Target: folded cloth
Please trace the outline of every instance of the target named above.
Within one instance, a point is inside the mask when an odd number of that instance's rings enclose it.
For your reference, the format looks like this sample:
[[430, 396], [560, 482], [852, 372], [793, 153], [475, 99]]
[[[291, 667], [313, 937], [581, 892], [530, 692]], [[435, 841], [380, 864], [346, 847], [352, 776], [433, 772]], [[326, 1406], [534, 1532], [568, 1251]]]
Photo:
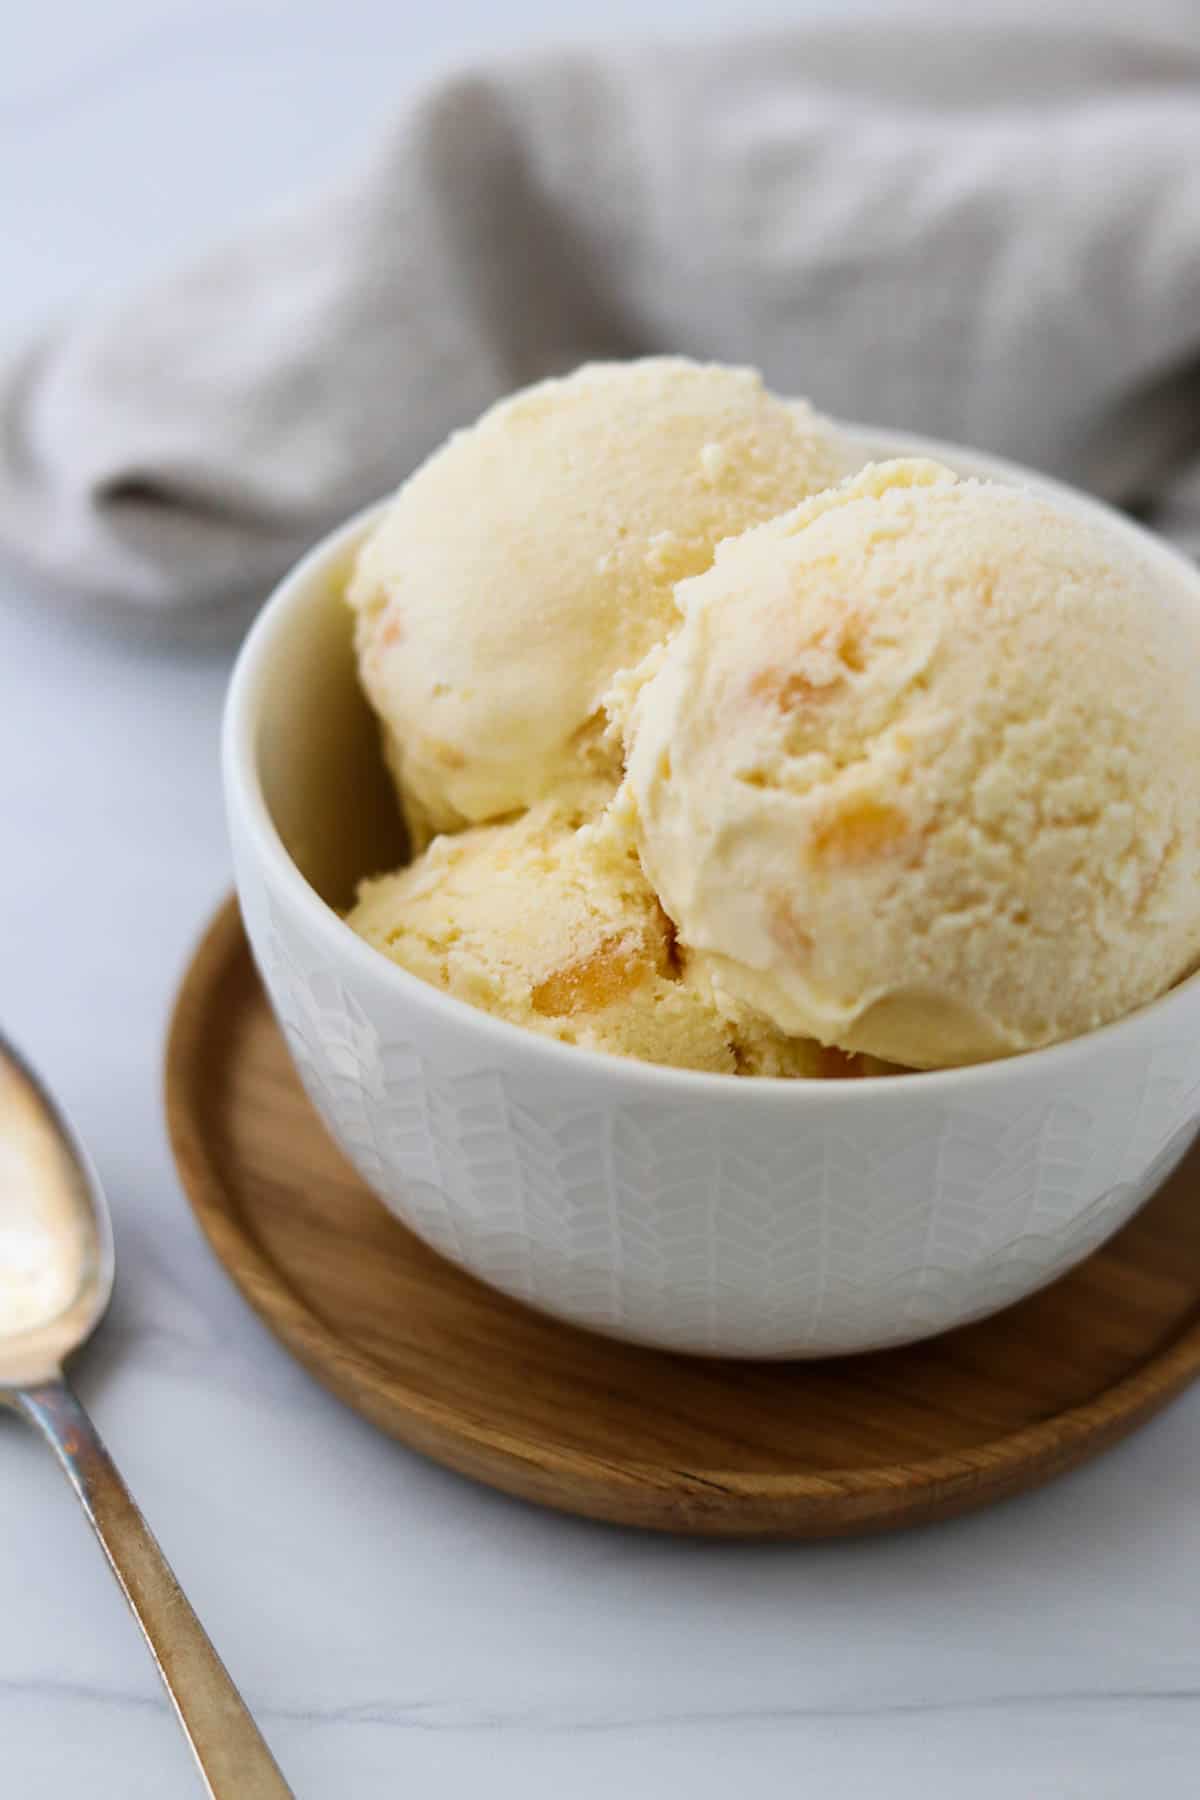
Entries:
[[664, 350], [759, 364], [777, 391], [805, 393], [834, 415], [945, 436], [1029, 462], [1145, 512], [1186, 541], [1200, 533], [1200, 19], [1171, 36], [1137, 36], [1095, 23], [972, 23], [959, 9], [956, 22], [830, 23], [700, 46], [546, 55], [449, 76], [410, 105], [364, 168], [330, 194], [120, 306], [32, 344], [0, 370], [0, 543], [79, 605], [199, 633], [244, 615], [283, 567], [331, 523], [393, 484], [445, 434], [507, 389], [586, 359]]

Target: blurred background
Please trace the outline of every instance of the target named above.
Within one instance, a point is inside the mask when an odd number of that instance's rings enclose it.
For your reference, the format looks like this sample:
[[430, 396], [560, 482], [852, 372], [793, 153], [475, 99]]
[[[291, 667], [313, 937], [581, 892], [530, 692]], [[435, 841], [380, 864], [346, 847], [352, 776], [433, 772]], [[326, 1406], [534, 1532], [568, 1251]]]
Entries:
[[880, 5], [851, 0], [613, 0], [573, 6], [542, 0], [454, 0], [438, 6], [415, 0], [69, 0], [8, 7], [0, 75], [0, 210], [5, 238], [0, 300], [0, 330], [32, 324], [80, 299], [119, 292], [262, 216], [263, 209], [335, 176], [368, 147], [397, 101], [451, 62], [471, 55], [573, 41], [619, 40], [655, 32], [692, 35], [725, 27], [877, 13]]
[[[689, 37], [730, 29], [906, 14], [944, 17], [947, 29], [986, 17], [1125, 22], [1131, 10], [1110, 0], [1070, 0], [1049, 8], [1024, 0], [985, 0], [968, 8], [938, 0], [598, 0], [572, 5], [535, 0], [266, 0], [39, 0], [6, 9], [0, 79], [0, 217], [5, 223], [0, 328], [25, 326], [80, 299], [120, 291], [261, 216], [264, 209], [350, 165], [405, 95], [457, 59], [551, 43], [615, 41], [659, 33]], [[1157, 0], [1137, 8], [1131, 31], [1195, 18], [1194, 0]]]

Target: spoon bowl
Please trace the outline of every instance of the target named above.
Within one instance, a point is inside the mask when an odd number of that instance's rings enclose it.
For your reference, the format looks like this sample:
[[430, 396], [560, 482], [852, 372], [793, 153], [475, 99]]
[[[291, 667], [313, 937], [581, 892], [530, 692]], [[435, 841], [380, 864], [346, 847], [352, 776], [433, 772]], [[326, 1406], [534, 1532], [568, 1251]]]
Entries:
[[88, 1340], [107, 1310], [114, 1283], [115, 1257], [110, 1215], [104, 1193], [90, 1159], [58, 1108], [18, 1052], [0, 1035], [0, 1391], [54, 1379], [65, 1359]]
[[106, 1311], [113, 1287], [115, 1260], [110, 1218], [98, 1177], [74, 1132], [26, 1062], [0, 1036], [0, 1403], [23, 1415], [49, 1442], [76, 1493], [148, 1644], [211, 1800], [288, 1800], [292, 1793], [85, 1411], [64, 1377], [62, 1364], [91, 1335]]

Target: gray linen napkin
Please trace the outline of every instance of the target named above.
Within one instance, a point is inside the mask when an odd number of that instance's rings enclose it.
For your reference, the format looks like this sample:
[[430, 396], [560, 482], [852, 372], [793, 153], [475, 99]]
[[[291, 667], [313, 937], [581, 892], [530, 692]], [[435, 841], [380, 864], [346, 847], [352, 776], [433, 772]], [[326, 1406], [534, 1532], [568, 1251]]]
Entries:
[[408, 107], [365, 166], [329, 194], [119, 307], [34, 343], [0, 369], [0, 543], [80, 607], [200, 635], [224, 628], [326, 527], [394, 483], [447, 432], [507, 389], [585, 359], [665, 349], [760, 364], [771, 384], [845, 418], [935, 433], [1025, 460], [1140, 510], [1187, 542], [1200, 531], [1200, 27], [1142, 38], [1096, 23], [974, 23], [827, 23], [723, 43], [518, 59], [447, 78]]

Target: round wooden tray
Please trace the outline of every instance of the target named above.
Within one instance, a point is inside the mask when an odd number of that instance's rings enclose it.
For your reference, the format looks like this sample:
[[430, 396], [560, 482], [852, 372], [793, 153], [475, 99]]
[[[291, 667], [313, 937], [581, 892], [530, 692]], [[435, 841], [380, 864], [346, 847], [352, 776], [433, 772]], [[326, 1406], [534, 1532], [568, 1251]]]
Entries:
[[450, 1467], [526, 1499], [600, 1519], [687, 1533], [814, 1537], [895, 1527], [953, 1515], [1034, 1486], [1094, 1455], [1163, 1405], [1200, 1369], [1200, 1150], [1192, 1152], [1171, 1181], [1110, 1244], [1052, 1287], [991, 1320], [903, 1350], [815, 1363], [745, 1364], [690, 1359], [624, 1346], [562, 1325], [501, 1297], [444, 1261], [384, 1211], [331, 1143], [303, 1093], [255, 972], [234, 901], [220, 911], [195, 955], [178, 999], [167, 1052], [167, 1110], [175, 1157], [196, 1214], [216, 1254], [258, 1314], [320, 1381], [384, 1430]]

